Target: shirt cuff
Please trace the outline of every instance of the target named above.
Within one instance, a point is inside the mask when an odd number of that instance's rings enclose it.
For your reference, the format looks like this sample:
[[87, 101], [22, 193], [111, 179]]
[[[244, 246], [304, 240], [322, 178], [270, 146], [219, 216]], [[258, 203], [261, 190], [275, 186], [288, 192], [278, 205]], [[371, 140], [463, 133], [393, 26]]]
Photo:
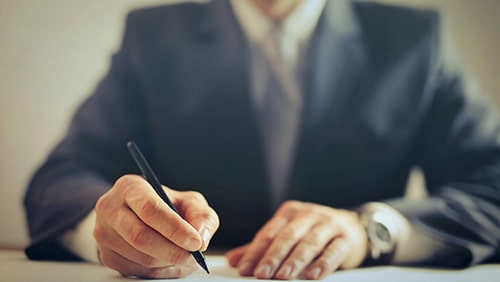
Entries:
[[92, 210], [75, 228], [68, 231], [61, 237], [61, 242], [66, 248], [86, 261], [95, 263], [99, 264], [100, 262], [97, 249], [97, 244], [93, 236], [93, 230], [95, 225], [95, 221], [96, 217], [95, 210]]

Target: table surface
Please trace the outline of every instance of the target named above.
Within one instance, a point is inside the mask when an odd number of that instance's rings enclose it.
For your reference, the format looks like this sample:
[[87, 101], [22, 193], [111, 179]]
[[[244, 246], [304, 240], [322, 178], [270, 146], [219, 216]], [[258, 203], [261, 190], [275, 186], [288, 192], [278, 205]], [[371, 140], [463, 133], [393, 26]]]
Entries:
[[[0, 281], [6, 282], [45, 281], [49, 282], [62, 281], [151, 281], [149, 280], [128, 279], [120, 276], [117, 272], [99, 265], [87, 263], [61, 262], [37, 262], [28, 260], [22, 251], [16, 250], [0, 250]], [[389, 266], [364, 268], [355, 270], [341, 271], [333, 273], [323, 281], [347, 282], [362, 281], [402, 281], [406, 282], [413, 281], [468, 281], [487, 282], [500, 281], [500, 264], [494, 265], [481, 265], [462, 270], [451, 270], [416, 268], [400, 267]], [[201, 269], [181, 281], [240, 281], [257, 280], [253, 278], [240, 277], [235, 269], [229, 267], [223, 256], [207, 256], [207, 262], [211, 271], [210, 275], [204, 273]]]

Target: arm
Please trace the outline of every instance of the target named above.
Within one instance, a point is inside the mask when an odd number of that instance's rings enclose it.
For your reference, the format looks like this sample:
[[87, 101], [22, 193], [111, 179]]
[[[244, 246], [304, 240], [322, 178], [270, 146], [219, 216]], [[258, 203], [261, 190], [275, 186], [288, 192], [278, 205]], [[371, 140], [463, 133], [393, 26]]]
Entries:
[[179, 215], [166, 205], [143, 178], [136, 175], [124, 175], [138, 170], [126, 148], [127, 141], [133, 140], [140, 144], [146, 155], [154, 155], [149, 137], [152, 130], [146, 120], [148, 115], [156, 114], [150, 103], [145, 104], [147, 94], [155, 91], [144, 90], [144, 66], [142, 56], [149, 51], [144, 49], [155, 42], [136, 38], [159, 22], [144, 23], [144, 19], [150, 19], [151, 13], [138, 11], [128, 17], [126, 31], [121, 50], [114, 57], [110, 71], [91, 97], [79, 108], [71, 124], [70, 131], [33, 178], [25, 198], [26, 209], [32, 242], [25, 252], [32, 259], [68, 260], [85, 259], [95, 261], [98, 249], [100, 262], [126, 276], [150, 278], [178, 278], [189, 274], [198, 268], [189, 252], [207, 248], [209, 241], [218, 227], [218, 217], [201, 194], [193, 192], [179, 192], [166, 188]]
[[[455, 62], [443, 56], [451, 54], [442, 47], [440, 35], [437, 31], [424, 42], [434, 44], [425, 93], [422, 93], [423, 125], [415, 141], [418, 158], [412, 160], [424, 169], [431, 193], [430, 197], [418, 202], [410, 202], [403, 199], [387, 200], [391, 214], [398, 218], [405, 235], [398, 245], [390, 263], [395, 264], [429, 265], [455, 267], [462, 267], [499, 258], [498, 251], [500, 216], [500, 174], [500, 140], [500, 121], [495, 113], [477, 93], [466, 86], [464, 76], [451, 64]], [[238, 268], [241, 275], [262, 278], [294, 279], [302, 272], [309, 279], [320, 278], [334, 270], [358, 267], [368, 255], [366, 234], [361, 226], [360, 220], [348, 212], [308, 203], [286, 203], [257, 234], [251, 243], [231, 251], [227, 255], [230, 265]], [[317, 226], [324, 226], [324, 230], [317, 232]], [[415, 247], [420, 249], [415, 253]]]
[[[435, 265], [454, 267], [464, 267], [491, 260], [499, 260], [500, 224], [500, 122], [497, 112], [470, 82], [462, 72], [447, 43], [437, 31], [435, 39], [438, 46], [427, 87], [429, 91], [431, 105], [426, 122], [419, 136], [418, 162], [425, 174], [430, 197], [419, 202], [408, 202], [400, 199], [387, 201], [409, 219], [415, 231], [445, 243], [449, 247], [435, 252], [432, 256], [417, 260], [404, 261], [405, 264]], [[403, 245], [400, 252], [406, 252]]]

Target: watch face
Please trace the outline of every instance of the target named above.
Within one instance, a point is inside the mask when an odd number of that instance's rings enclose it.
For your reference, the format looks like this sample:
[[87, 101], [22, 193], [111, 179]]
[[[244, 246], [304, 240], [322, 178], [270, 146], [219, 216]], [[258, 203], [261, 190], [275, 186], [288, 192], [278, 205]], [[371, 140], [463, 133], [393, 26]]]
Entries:
[[375, 234], [377, 238], [383, 242], [391, 243], [391, 237], [388, 229], [382, 224], [378, 222], [376, 222], [375, 225]]
[[395, 243], [390, 231], [387, 226], [383, 223], [383, 219], [379, 218], [380, 216], [376, 217], [373, 217], [370, 222], [367, 230], [372, 246], [381, 252], [386, 253], [392, 251]]

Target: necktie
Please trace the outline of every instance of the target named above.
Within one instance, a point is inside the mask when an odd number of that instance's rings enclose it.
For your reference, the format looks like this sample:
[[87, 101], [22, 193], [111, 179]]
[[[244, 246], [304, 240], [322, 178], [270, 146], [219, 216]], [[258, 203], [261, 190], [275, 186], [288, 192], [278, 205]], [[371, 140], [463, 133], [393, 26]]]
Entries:
[[272, 207], [277, 208], [286, 196], [287, 182], [290, 177], [290, 171], [292, 167], [299, 126], [299, 121], [302, 105], [302, 97], [300, 87], [294, 75], [294, 71], [284, 60], [279, 29], [276, 25], [270, 33], [263, 45], [263, 52], [264, 56], [267, 60], [269, 75], [261, 109], [261, 126], [264, 139], [264, 144], [267, 160], [267, 166], [271, 188], [271, 195]]

